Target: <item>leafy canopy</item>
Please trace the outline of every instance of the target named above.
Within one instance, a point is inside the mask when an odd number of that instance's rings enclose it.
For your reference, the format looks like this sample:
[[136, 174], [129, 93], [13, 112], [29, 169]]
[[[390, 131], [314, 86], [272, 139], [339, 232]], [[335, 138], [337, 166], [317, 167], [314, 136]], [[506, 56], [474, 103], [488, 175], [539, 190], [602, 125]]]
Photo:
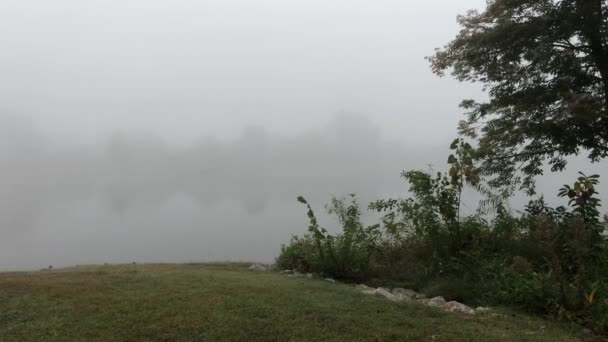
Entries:
[[457, 19], [463, 28], [456, 38], [430, 58], [433, 72], [441, 76], [448, 70], [460, 81], [481, 82], [490, 97], [485, 103], [467, 99], [460, 105], [467, 110], [467, 120], [460, 123], [459, 133], [478, 139], [478, 158], [482, 160], [481, 169], [486, 176], [492, 175], [491, 184], [495, 186], [518, 184], [533, 193], [534, 176], [542, 174], [542, 166], [547, 161], [555, 172], [566, 167], [566, 157], [584, 152], [594, 162], [608, 156], [608, 0], [489, 0], [485, 12], [471, 11]]

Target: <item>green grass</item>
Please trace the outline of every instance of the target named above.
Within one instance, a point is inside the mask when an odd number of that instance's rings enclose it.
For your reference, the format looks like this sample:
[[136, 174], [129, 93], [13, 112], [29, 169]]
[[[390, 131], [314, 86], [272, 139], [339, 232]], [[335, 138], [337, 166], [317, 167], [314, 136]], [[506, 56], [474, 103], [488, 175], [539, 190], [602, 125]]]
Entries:
[[492, 313], [472, 316], [449, 313], [412, 303], [391, 303], [381, 298], [358, 293], [352, 286], [316, 280], [290, 278], [276, 273], [251, 273], [245, 264], [196, 264], [170, 265], [151, 265], [89, 266], [42, 272], [0, 274], [0, 341], [371, 341], [582, 341], [586, 338], [579, 334], [581, 329], [498, 309]]

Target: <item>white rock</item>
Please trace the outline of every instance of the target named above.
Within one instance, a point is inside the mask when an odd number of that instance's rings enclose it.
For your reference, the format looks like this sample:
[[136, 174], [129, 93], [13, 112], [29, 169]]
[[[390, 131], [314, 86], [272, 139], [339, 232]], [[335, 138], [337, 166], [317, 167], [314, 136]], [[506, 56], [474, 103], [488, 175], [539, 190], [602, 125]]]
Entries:
[[266, 266], [262, 265], [263, 264], [255, 263], [257, 264], [252, 264], [249, 268], [249, 270], [254, 271], [259, 271], [264, 272], [268, 270]]
[[416, 299], [415, 301], [425, 305], [429, 305], [428, 304], [430, 300], [431, 299], [425, 298], [418, 298], [420, 299]]
[[313, 278], [313, 274], [312, 273], [308, 273], [307, 272], [306, 277], [310, 279]]
[[375, 289], [367, 286], [368, 285], [362, 284], [360, 284], [356, 286], [356, 289], [360, 291], [361, 293], [371, 295], [375, 294]]
[[300, 277], [304, 277], [305, 275], [299, 272], [295, 271], [291, 274], [288, 274], [288, 277], [296, 277], [296, 278]]
[[443, 297], [439, 296], [437, 297], [431, 298], [426, 304], [430, 306], [437, 307], [443, 307], [446, 303], [445, 299]]
[[421, 293], [417, 293], [414, 298], [416, 300], [423, 299], [427, 299], [427, 296], [426, 295]]
[[419, 294], [413, 290], [400, 288], [396, 288], [392, 290], [392, 294], [399, 298], [401, 300], [414, 300]]
[[337, 282], [333, 279], [331, 278], [330, 278], [326, 278], [323, 280], [333, 283]]
[[291, 274], [295, 271], [288, 269], [284, 270], [280, 273], [287, 274]]
[[492, 310], [488, 307], [477, 307], [475, 310], [476, 313], [486, 313]]
[[395, 302], [399, 301], [399, 298], [393, 294], [387, 289], [380, 287], [375, 290], [375, 294], [381, 295], [390, 300]]
[[471, 314], [469, 315], [475, 314], [475, 310], [463, 304], [456, 301], [450, 301], [443, 306], [443, 309], [447, 311], [452, 312], [467, 314]]

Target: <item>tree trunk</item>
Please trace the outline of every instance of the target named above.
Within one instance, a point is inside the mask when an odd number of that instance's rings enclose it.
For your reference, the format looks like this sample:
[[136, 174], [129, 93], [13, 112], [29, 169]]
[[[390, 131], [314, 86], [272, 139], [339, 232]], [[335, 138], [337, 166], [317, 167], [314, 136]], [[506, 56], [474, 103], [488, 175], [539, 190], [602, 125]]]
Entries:
[[584, 24], [582, 31], [582, 36], [588, 40], [591, 50], [591, 54], [599, 72], [602, 81], [604, 96], [604, 111], [603, 115], [608, 115], [608, 51], [604, 43], [602, 35], [602, 29], [604, 18], [602, 7], [603, 0], [577, 0], [577, 6], [580, 12], [582, 21]]

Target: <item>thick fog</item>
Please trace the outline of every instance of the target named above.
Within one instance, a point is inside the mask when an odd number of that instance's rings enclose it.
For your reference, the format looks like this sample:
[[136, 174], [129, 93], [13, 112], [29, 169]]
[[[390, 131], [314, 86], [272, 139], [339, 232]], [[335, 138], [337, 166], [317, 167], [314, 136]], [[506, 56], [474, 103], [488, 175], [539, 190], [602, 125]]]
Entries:
[[[294, 199], [301, 194], [310, 200], [319, 213], [330, 196], [358, 193], [361, 204], [385, 196], [405, 196], [408, 188], [398, 174], [407, 168], [445, 170], [449, 144], [463, 115], [457, 104], [464, 98], [484, 98], [479, 86], [434, 77], [424, 59], [457, 34], [456, 14], [485, 6], [485, 0], [380, 1], [210, 0], [206, 1], [114, 0], [4, 0], [0, 5], [0, 253], [0, 271], [103, 262], [188, 262], [230, 260], [272, 261], [289, 236], [306, 232], [305, 208]], [[578, 170], [601, 173], [603, 165], [590, 166], [581, 159], [565, 173], [543, 179], [539, 187], [552, 203], [559, 185], [571, 181]], [[470, 193], [465, 204], [474, 209], [475, 197]], [[323, 222], [331, 227], [333, 221], [323, 216]], [[605, 184], [599, 190], [608, 193]]]

